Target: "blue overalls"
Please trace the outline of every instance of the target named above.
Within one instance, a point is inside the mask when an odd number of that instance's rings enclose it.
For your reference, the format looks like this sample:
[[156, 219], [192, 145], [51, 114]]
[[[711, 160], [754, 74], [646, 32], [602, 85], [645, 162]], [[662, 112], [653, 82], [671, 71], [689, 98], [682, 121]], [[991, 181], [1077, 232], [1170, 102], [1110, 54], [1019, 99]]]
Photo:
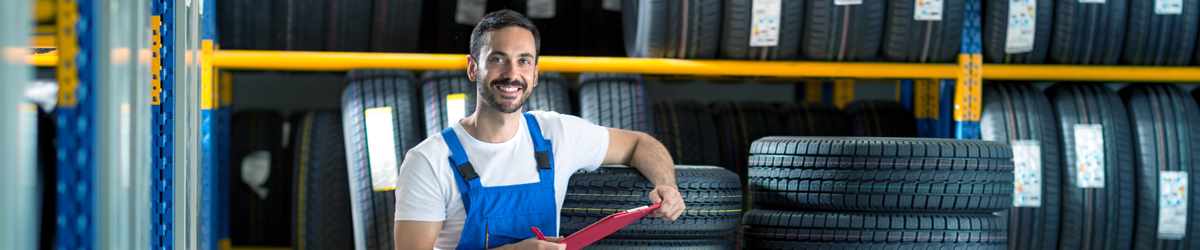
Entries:
[[452, 155], [448, 158], [453, 169], [467, 216], [457, 250], [486, 249], [505, 245], [536, 237], [529, 227], [535, 226], [551, 237], [557, 235], [557, 209], [554, 185], [554, 167], [550, 141], [543, 138], [539, 125], [532, 114], [524, 113], [524, 117], [535, 148], [535, 155], [540, 181], [535, 183], [493, 187], [483, 187], [480, 179], [470, 162], [452, 127], [440, 132]]

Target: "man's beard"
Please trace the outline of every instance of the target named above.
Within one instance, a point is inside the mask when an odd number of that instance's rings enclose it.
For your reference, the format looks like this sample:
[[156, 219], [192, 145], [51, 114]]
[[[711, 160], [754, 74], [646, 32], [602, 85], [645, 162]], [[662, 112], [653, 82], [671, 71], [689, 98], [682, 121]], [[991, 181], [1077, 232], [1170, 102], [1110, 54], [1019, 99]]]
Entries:
[[[507, 114], [516, 112], [520, 110], [528, 100], [532, 92], [531, 92], [526, 83], [519, 81], [504, 81], [507, 79], [497, 79], [491, 82], [493, 83], [484, 85], [481, 80], [478, 85], [482, 88], [481, 94], [483, 97], [484, 103], [489, 107], [500, 112]], [[520, 99], [516, 105], [508, 107], [501, 107], [495, 98], [495, 92], [497, 91], [494, 86], [513, 86], [521, 88], [524, 93], [519, 97]]]

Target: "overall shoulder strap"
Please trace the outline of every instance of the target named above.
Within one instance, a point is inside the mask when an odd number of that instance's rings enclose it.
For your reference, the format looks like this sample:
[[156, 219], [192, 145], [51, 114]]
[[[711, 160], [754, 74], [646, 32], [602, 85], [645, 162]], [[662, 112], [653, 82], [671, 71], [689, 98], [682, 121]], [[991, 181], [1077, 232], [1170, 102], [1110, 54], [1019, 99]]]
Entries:
[[444, 141], [451, 152], [449, 160], [454, 171], [456, 179], [465, 209], [469, 211], [471, 205], [469, 200], [468, 193], [472, 188], [472, 186], [481, 186], [481, 183], [476, 172], [470, 163], [466, 153], [452, 128], [447, 128], [441, 132]]
[[523, 115], [526, 121], [529, 132], [535, 148], [535, 157], [539, 169], [552, 169], [552, 161], [550, 153], [552, 146], [549, 140], [544, 139], [541, 129], [534, 115], [530, 113], [524, 113]]

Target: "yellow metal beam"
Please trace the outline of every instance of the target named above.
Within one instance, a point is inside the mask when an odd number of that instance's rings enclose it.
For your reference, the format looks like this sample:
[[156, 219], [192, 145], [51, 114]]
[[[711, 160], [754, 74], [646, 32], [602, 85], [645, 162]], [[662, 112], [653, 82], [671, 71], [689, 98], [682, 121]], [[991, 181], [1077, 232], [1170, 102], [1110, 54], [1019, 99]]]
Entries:
[[[733, 76], [818, 77], [867, 78], [951, 78], [957, 74], [957, 66], [950, 64], [866, 63], [834, 62], [760, 61], [694, 60], [649, 58], [587, 57], [542, 56], [539, 65], [541, 71], [570, 72], [612, 72], [673, 75]], [[411, 54], [387, 53], [318, 52], [239, 51], [215, 51], [213, 65], [225, 69], [259, 70], [340, 71], [361, 68], [397, 68], [419, 70], [446, 70], [465, 69], [467, 56], [460, 54]]]
[[1088, 81], [1111, 82], [1200, 82], [1200, 67], [1158, 66], [1110, 66], [1088, 65], [1028, 65], [1006, 64], [985, 64], [983, 68], [983, 78], [989, 80], [1016, 80], [1039, 81]]
[[46, 67], [51, 67], [56, 66], [58, 59], [58, 51], [53, 51], [43, 54], [33, 55], [27, 56], [26, 59], [28, 63], [35, 66]]

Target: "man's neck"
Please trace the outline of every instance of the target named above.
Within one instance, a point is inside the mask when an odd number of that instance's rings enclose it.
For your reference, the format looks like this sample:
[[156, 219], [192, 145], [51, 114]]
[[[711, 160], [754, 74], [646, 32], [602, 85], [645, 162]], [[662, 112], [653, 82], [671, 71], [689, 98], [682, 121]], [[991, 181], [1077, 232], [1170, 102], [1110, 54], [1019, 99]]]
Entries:
[[474, 113], [460, 121], [460, 123], [468, 134], [474, 138], [481, 141], [491, 143], [498, 143], [507, 141], [513, 138], [517, 132], [519, 127], [521, 112], [515, 112], [506, 114], [493, 109], [485, 104], [479, 103]]

